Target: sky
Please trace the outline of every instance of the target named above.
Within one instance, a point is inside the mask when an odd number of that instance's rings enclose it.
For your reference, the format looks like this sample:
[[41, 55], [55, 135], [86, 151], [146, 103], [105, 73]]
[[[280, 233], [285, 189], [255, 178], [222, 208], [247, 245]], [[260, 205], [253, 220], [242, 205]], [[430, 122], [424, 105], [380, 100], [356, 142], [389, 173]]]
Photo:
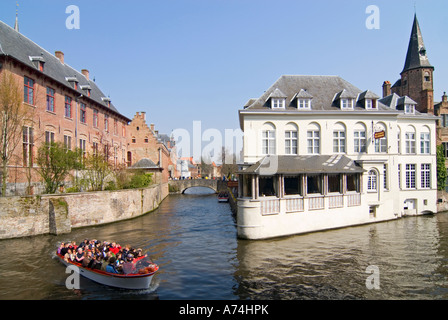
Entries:
[[[51, 53], [59, 50], [64, 52], [66, 63], [77, 70], [88, 69], [98, 85], [122, 114], [132, 119], [136, 112], [146, 111], [148, 124], [153, 122], [159, 132], [170, 134], [173, 130], [182, 128], [193, 134], [194, 122], [199, 120], [202, 132], [212, 128], [223, 131], [239, 129], [238, 112], [250, 98], [258, 98], [282, 75], [338, 75], [362, 90], [370, 90], [381, 96], [383, 82], [387, 80], [393, 84], [399, 77], [404, 65], [414, 14], [418, 17], [430, 63], [435, 66], [434, 81], [434, 99], [439, 102], [444, 91], [448, 91], [448, 22], [448, 1], [444, 0], [330, 0], [161, 0], [109, 1], [99, 0], [1, 0], [0, 5], [0, 20], [14, 27], [17, 1], [20, 32]], [[67, 21], [73, 24], [73, 11], [66, 11], [71, 4], [79, 8], [79, 28], [67, 28]], [[365, 10], [372, 5], [378, 8], [377, 20], [369, 20], [374, 12]], [[380, 21], [376, 28], [367, 28], [366, 21]]]

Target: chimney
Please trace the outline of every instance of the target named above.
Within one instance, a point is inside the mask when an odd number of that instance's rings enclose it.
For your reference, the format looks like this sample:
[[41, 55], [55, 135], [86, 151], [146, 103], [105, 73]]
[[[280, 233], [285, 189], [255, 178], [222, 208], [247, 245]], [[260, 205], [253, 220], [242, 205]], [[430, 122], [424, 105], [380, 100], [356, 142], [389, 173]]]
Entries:
[[442, 97], [442, 102], [447, 103], [448, 101], [448, 97], [446, 93], [445, 91]]
[[62, 64], [64, 64], [64, 53], [61, 51], [56, 51], [55, 54], [55, 56], [59, 59]]
[[82, 73], [89, 82], [89, 71], [90, 70], [84, 69], [80, 71], [82, 72]]
[[383, 98], [389, 96], [391, 93], [391, 83], [389, 81], [385, 81], [383, 84]]
[[152, 132], [153, 131], [154, 133], [155, 125], [154, 124], [150, 124], [150, 128]]

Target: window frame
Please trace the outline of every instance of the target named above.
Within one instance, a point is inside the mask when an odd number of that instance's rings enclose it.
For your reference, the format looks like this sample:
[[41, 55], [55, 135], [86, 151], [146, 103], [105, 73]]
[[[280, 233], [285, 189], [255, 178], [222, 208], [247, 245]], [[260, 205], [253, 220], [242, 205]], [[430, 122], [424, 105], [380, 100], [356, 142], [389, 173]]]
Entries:
[[308, 154], [312, 155], [316, 154], [320, 154], [321, 150], [320, 141], [320, 130], [318, 129], [309, 129], [307, 132], [307, 150]]
[[296, 130], [289, 130], [285, 131], [285, 154], [288, 155], [297, 155], [298, 153], [298, 131]]
[[34, 95], [35, 83], [34, 79], [24, 76], [24, 102], [30, 105], [34, 106], [34, 100], [35, 96]]
[[276, 153], [276, 130], [271, 130], [267, 129], [262, 131], [262, 154], [265, 155], [275, 155]]
[[72, 105], [73, 99], [69, 96], [66, 95], [65, 97], [64, 104], [64, 114], [65, 118], [72, 119]]

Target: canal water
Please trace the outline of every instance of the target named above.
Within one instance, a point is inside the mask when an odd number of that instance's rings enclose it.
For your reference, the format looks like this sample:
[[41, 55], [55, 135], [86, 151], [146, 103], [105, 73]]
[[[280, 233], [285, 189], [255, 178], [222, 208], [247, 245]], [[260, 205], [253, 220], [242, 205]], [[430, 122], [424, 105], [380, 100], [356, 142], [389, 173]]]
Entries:
[[[204, 189], [189, 189], [189, 194], [169, 196], [156, 211], [132, 220], [103, 226], [78, 229], [68, 235], [35, 237], [0, 241], [0, 300], [108, 300], [112, 299], [147, 300], [316, 300], [381, 300], [388, 299], [443, 300], [448, 299], [448, 214], [442, 213], [433, 216], [413, 217], [377, 224], [262, 241], [237, 240], [235, 222], [228, 204], [218, 203], [215, 195]], [[149, 289], [134, 291], [112, 289], [81, 278], [81, 290], [66, 289], [65, 282], [69, 274], [65, 274], [65, 267], [54, 258], [54, 251], [61, 241], [75, 240], [79, 242], [85, 238], [116, 241], [122, 245], [129, 244], [149, 252], [152, 259], [161, 267]], [[378, 289], [371, 287], [374, 282]]]

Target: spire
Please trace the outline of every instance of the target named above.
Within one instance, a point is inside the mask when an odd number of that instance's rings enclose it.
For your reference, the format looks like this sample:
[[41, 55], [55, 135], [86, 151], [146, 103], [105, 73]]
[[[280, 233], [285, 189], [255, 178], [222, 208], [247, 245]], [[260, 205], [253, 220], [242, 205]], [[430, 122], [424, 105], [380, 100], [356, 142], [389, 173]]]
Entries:
[[15, 25], [14, 27], [15, 31], [19, 32], [18, 16], [18, 9], [19, 5], [17, 1], [16, 8], [16, 12]]
[[407, 53], [405, 65], [402, 73], [409, 70], [422, 67], [426, 67], [433, 68], [430, 63], [427, 56], [425, 47], [420, 27], [415, 13], [414, 20], [409, 45]]

